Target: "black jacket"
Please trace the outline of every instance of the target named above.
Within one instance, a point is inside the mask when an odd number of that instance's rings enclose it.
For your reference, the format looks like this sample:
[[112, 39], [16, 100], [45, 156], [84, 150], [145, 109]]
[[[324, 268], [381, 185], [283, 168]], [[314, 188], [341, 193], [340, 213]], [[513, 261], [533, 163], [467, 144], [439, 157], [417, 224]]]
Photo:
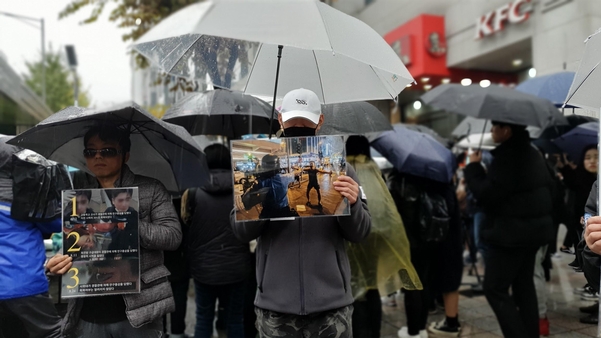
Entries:
[[212, 285], [219, 285], [236, 283], [245, 280], [250, 273], [251, 259], [249, 244], [240, 241], [235, 237], [230, 224], [230, 214], [234, 201], [232, 172], [225, 170], [211, 170], [211, 183], [207, 186], [197, 189], [189, 189], [187, 202], [191, 217], [188, 244], [188, 254], [191, 275], [196, 280], [202, 283]]
[[[583, 263], [583, 271], [587, 280], [588, 284], [594, 288], [598, 292], [600, 291], [601, 257], [590, 250], [586, 244], [584, 238], [579, 245], [583, 245], [584, 249], [582, 253]], [[597, 202], [598, 196], [598, 183], [594, 182], [584, 209], [585, 214], [592, 216], [598, 216], [598, 206]]]
[[484, 209], [485, 217], [481, 233], [482, 240], [490, 245], [505, 247], [539, 247], [551, 241], [554, 236], [553, 231], [553, 202], [554, 184], [543, 158], [530, 144], [528, 132], [524, 131], [514, 135], [491, 152], [494, 157], [488, 172], [478, 163], [471, 163], [465, 169], [465, 178], [468, 186]]

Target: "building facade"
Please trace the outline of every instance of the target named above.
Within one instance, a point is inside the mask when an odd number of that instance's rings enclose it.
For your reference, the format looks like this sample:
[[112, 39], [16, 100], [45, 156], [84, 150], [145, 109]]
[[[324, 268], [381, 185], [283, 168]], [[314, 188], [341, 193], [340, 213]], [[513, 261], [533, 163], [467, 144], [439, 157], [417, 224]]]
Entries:
[[565, 71], [576, 71], [584, 48], [584, 40], [601, 26], [601, 2], [593, 0], [436, 0], [423, 1], [399, 0], [376, 0], [355, 16], [370, 25], [388, 41], [406, 65], [417, 83], [402, 92], [397, 103], [388, 113], [392, 122], [402, 121], [423, 123], [447, 136], [461, 117], [434, 111], [416, 102], [424, 92], [442, 83], [461, 83], [486, 86], [492, 83], [512, 87], [530, 77]]

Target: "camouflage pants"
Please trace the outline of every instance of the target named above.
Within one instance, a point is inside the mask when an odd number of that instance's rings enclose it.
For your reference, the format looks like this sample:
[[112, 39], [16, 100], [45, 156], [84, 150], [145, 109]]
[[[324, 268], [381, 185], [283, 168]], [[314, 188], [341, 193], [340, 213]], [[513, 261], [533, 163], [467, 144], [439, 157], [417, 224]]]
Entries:
[[353, 308], [351, 304], [349, 306], [334, 310], [302, 316], [300, 315], [284, 314], [256, 308], [257, 320], [256, 324], [260, 338], [352, 338], [352, 318]]

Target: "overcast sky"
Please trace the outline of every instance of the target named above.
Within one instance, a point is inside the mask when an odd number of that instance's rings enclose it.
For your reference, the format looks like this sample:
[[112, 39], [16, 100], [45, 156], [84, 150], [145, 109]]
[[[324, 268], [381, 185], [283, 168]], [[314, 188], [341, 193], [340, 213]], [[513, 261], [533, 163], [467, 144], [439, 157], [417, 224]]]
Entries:
[[[127, 48], [132, 41], [122, 42], [121, 35], [127, 31], [116, 27], [116, 23], [108, 21], [108, 14], [116, 5], [112, 2], [108, 2], [105, 8], [103, 16], [95, 23], [84, 25], [79, 24], [91, 12], [92, 6], [84, 8], [82, 12], [58, 21], [58, 13], [70, 2], [66, 0], [20, 0], [18, 1], [1, 1], [0, 6], [0, 11], [45, 19], [46, 35], [46, 49], [51, 45], [54, 50], [64, 51], [64, 46], [70, 44], [75, 46], [79, 66], [78, 71], [85, 87], [88, 89], [92, 99], [92, 104], [98, 106], [110, 105], [131, 99], [131, 71]], [[0, 49], [6, 56], [10, 65], [20, 74], [27, 72], [25, 62], [38, 60], [41, 47], [41, 38], [39, 30], [16, 19], [0, 15]]]

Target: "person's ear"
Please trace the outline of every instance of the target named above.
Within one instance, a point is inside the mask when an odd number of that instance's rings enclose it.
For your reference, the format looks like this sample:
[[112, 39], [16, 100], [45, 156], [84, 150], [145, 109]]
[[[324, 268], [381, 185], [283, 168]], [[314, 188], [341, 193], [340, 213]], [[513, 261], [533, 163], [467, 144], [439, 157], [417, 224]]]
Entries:
[[316, 134], [318, 133], [320, 129], [323, 124], [324, 118], [324, 116], [325, 115], [321, 114], [316, 128]]
[[126, 164], [128, 161], [130, 157], [130, 152], [127, 152], [124, 158], [124, 160], [123, 164]]

